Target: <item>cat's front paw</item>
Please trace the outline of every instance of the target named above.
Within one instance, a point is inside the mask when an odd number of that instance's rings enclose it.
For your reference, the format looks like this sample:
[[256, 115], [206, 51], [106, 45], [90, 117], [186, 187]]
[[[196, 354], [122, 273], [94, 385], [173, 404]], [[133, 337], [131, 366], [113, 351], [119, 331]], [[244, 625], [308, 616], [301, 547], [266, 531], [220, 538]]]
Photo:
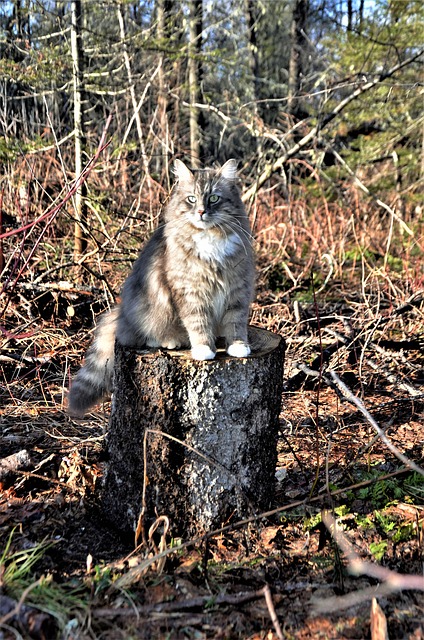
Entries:
[[209, 346], [201, 344], [192, 347], [191, 352], [192, 358], [196, 360], [211, 360], [215, 358], [215, 352], [211, 350]]
[[239, 358], [244, 358], [248, 356], [251, 352], [249, 345], [244, 343], [237, 342], [228, 346], [227, 353], [231, 356]]

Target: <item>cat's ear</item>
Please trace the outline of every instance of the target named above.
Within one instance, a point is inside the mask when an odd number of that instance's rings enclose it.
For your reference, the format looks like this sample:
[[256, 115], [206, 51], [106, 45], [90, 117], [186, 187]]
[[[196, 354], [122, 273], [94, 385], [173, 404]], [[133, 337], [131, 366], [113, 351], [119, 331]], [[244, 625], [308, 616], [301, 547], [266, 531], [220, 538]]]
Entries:
[[175, 159], [173, 166], [173, 172], [177, 178], [179, 183], [185, 183], [192, 182], [194, 177], [192, 173], [184, 163], [180, 159]]
[[237, 177], [237, 170], [238, 162], [234, 159], [229, 159], [221, 168], [219, 172], [222, 177], [227, 180], [231, 181], [235, 181]]

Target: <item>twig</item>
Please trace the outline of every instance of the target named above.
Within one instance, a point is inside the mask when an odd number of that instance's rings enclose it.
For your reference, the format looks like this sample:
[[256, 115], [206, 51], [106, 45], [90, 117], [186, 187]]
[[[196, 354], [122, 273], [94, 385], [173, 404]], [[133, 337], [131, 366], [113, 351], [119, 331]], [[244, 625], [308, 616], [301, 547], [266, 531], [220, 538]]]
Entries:
[[20, 598], [17, 602], [6, 596], [2, 596], [0, 600], [0, 613], [2, 616], [0, 619], [0, 627], [4, 625], [9, 621], [19, 623], [25, 630], [29, 632], [31, 638], [46, 638], [55, 636], [55, 623], [53, 618], [47, 614], [25, 604], [24, 603], [28, 595], [32, 590], [40, 585], [45, 579], [43, 576], [31, 584], [23, 591]]
[[389, 439], [366, 408], [361, 399], [354, 395], [350, 390], [334, 371], [329, 371], [331, 378], [335, 385], [346, 399], [357, 407], [375, 430], [382, 441], [393, 454], [406, 466], [424, 476], [424, 469], [409, 459], [397, 449], [397, 448]]
[[337, 524], [333, 515], [325, 509], [322, 513], [322, 520], [337, 544], [344, 553], [348, 562], [348, 572], [355, 576], [364, 575], [378, 580], [383, 584], [338, 597], [328, 598], [324, 600], [315, 600], [313, 613], [318, 614], [350, 607], [379, 595], [387, 595], [404, 590], [415, 590], [424, 591], [424, 577], [419, 575], [410, 575], [400, 574], [379, 565], [363, 561], [355, 551]]
[[337, 525], [335, 518], [327, 509], [322, 512], [322, 519], [325, 525], [333, 536], [336, 542], [346, 556], [349, 563], [349, 572], [354, 576], [365, 575], [389, 584], [396, 590], [411, 589], [424, 590], [424, 577], [420, 575], [410, 575], [400, 574], [383, 566], [363, 561], [355, 551], [353, 547], [341, 530]]
[[377, 602], [376, 598], [373, 597], [371, 607], [371, 640], [389, 640], [387, 629], [387, 620], [385, 615], [382, 609]]
[[367, 587], [357, 591], [346, 594], [342, 596], [336, 596], [325, 598], [325, 600], [320, 598], [311, 598], [312, 608], [312, 614], [317, 615], [339, 611], [361, 604], [367, 601], [371, 600], [375, 597], [381, 597], [391, 595], [393, 592], [392, 588], [385, 585], [378, 584], [378, 585]]
[[284, 640], [284, 638], [274, 606], [270, 589], [269, 585], [265, 585], [263, 591], [268, 610], [277, 636], [279, 640]]
[[[169, 518], [166, 516], [159, 516], [151, 526], [149, 530], [149, 540], [155, 550], [156, 554], [166, 549], [166, 537], [169, 530]], [[154, 540], [154, 534], [162, 524], [163, 528], [160, 538], [159, 549]], [[160, 575], [163, 571], [166, 561], [166, 557], [163, 557], [158, 563], [157, 570], [157, 574]]]
[[250, 601], [262, 598], [265, 593], [265, 588], [252, 592], [244, 592], [236, 594], [229, 594], [221, 593], [216, 596], [211, 595], [194, 597], [187, 600], [178, 601], [167, 601], [158, 603], [139, 606], [136, 610], [129, 608], [123, 608], [119, 609], [111, 608], [101, 608], [92, 610], [92, 614], [99, 618], [132, 617], [142, 615], [158, 613], [169, 613], [202, 609], [206, 606], [209, 608], [222, 605], [238, 606]]

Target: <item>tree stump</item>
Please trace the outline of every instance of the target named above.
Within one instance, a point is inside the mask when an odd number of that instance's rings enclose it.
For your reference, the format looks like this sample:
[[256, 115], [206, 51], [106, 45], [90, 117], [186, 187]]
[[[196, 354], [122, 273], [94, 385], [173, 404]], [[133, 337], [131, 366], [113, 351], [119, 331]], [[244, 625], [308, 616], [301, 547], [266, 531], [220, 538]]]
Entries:
[[280, 336], [252, 326], [248, 332], [253, 355], [240, 359], [229, 357], [224, 349], [218, 348], [216, 359], [211, 361], [193, 361], [189, 351], [135, 350], [116, 345], [115, 384], [107, 439], [108, 461], [102, 489], [102, 503], [107, 516], [121, 531], [135, 531], [142, 507], [145, 530], [158, 516], [169, 516], [172, 535], [198, 535], [220, 526], [230, 517], [240, 518], [269, 508], [274, 491], [277, 450], [278, 420], [281, 401], [285, 344]]

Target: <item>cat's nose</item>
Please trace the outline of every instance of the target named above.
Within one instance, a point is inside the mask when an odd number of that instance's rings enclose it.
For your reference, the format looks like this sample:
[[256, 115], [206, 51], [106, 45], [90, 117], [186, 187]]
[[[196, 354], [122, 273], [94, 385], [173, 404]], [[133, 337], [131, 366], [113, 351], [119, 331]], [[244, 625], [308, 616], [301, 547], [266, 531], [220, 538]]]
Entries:
[[199, 208], [198, 211], [199, 216], [202, 217], [205, 212], [205, 209]]

